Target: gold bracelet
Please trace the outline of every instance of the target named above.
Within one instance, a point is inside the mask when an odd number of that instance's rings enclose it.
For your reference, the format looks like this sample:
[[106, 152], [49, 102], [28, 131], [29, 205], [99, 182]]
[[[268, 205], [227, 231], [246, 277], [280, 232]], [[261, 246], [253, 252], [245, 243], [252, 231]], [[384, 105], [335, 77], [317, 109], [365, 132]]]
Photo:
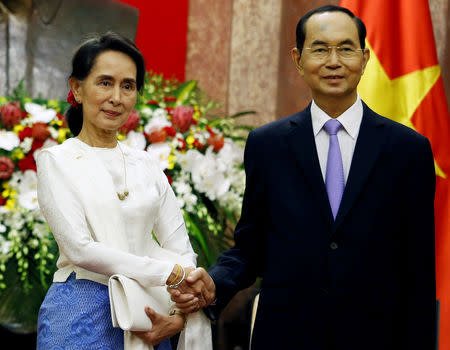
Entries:
[[176, 276], [175, 277], [171, 282], [168, 282], [165, 284], [169, 285], [173, 284], [178, 278], [180, 274], [181, 270], [181, 266], [177, 264], [174, 265], [178, 267]]

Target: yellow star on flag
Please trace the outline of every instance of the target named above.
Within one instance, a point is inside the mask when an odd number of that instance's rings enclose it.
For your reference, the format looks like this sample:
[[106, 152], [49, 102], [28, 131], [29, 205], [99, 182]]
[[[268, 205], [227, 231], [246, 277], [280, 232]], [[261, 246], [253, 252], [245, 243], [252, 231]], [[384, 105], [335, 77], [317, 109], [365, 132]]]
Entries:
[[[391, 80], [386, 73], [381, 63], [369, 43], [366, 40], [366, 46], [370, 51], [371, 56], [369, 60], [364, 74], [358, 87], [358, 91], [361, 97], [367, 104], [372, 109], [379, 114], [386, 116], [413, 129], [415, 129], [411, 119], [414, 113], [422, 101], [437, 81], [441, 73], [440, 66], [436, 65], [412, 72]], [[435, 161], [436, 174], [442, 178], [446, 178], [445, 174]]]

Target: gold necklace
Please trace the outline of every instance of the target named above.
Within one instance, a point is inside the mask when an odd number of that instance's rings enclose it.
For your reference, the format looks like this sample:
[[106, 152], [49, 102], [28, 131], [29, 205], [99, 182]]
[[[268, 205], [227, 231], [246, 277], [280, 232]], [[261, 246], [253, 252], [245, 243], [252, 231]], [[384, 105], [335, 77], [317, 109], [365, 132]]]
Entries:
[[126, 170], [126, 166], [124, 154], [120, 145], [120, 143], [121, 142], [117, 141], [120, 151], [122, 155], [123, 160], [124, 172], [124, 193], [116, 192], [120, 200], [124, 200], [129, 194], [129, 192], [127, 188], [127, 183]]

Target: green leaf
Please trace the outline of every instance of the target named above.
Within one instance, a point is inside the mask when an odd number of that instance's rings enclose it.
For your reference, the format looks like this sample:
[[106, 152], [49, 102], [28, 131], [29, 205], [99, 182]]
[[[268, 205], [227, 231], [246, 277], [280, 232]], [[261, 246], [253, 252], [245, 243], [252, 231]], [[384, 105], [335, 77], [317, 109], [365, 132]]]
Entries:
[[206, 260], [209, 265], [213, 263], [210, 251], [207, 244], [206, 240], [202, 232], [191, 216], [187, 212], [183, 212], [184, 217], [185, 221], [189, 221], [189, 232], [198, 242], [199, 243]]
[[196, 87], [197, 85], [197, 81], [193, 80], [191, 80], [180, 85], [174, 92], [174, 94], [177, 98], [177, 105], [181, 105], [188, 99], [190, 95]]
[[237, 118], [247, 115], [254, 114], [258, 113], [255, 111], [244, 111], [237, 113], [230, 116], [228, 117], [233, 119]]

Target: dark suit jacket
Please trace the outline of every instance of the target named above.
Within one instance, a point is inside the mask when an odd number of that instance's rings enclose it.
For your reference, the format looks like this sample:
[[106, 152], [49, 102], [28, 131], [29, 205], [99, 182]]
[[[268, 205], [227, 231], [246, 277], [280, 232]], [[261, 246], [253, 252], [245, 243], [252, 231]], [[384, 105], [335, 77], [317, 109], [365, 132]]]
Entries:
[[310, 108], [252, 131], [248, 137], [245, 153], [246, 187], [241, 217], [235, 231], [235, 246], [223, 254], [209, 271], [216, 284], [217, 304], [211, 309], [217, 314], [238, 291], [253, 284], [257, 277], [262, 277], [260, 300], [253, 333], [252, 349], [359, 350], [434, 350], [436, 314], [435, 299], [434, 210], [435, 176], [432, 151], [427, 139], [411, 129], [376, 114], [364, 104], [363, 117], [342, 202], [334, 222], [319, 163], [313, 135]]

